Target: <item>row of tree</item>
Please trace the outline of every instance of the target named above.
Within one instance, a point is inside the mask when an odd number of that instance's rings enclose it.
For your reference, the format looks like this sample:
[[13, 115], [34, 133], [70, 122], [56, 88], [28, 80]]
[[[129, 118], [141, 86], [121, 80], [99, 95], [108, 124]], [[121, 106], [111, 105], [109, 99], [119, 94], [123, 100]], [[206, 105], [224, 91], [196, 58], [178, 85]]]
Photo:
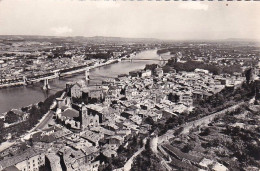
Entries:
[[212, 64], [207, 64], [203, 62], [201, 62], [189, 60], [188, 61], [184, 63], [176, 62], [175, 58], [168, 61], [168, 62], [163, 68], [164, 72], [169, 72], [170, 68], [174, 68], [177, 72], [182, 71], [193, 72], [196, 68], [203, 69], [207, 70], [215, 75], [221, 74], [223, 73], [232, 74], [235, 72], [241, 73], [242, 71], [241, 66], [239, 65], [220, 66], [219, 66]]
[[[4, 142], [8, 134], [11, 134], [13, 139], [14, 138], [19, 137], [27, 131], [33, 128], [39, 121], [43, 116], [43, 115], [47, 113], [50, 108], [50, 107], [55, 99], [55, 98], [60, 97], [63, 92], [64, 91], [60, 91], [55, 94], [50, 96], [43, 102], [39, 102], [38, 105], [34, 105], [28, 110], [27, 108], [29, 114], [29, 118], [25, 121], [19, 123], [8, 127], [3, 127], [3, 120], [0, 120], [0, 126], [1, 130], [0, 135], [0, 143]], [[23, 110], [26, 110], [26, 108], [23, 108]]]

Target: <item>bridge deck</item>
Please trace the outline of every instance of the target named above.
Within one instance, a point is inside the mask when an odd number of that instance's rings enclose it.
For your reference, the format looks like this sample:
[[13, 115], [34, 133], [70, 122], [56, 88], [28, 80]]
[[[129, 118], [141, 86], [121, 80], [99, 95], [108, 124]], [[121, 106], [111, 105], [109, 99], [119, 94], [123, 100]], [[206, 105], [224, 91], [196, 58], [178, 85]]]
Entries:
[[152, 59], [146, 58], [148, 59], [121, 59], [123, 60], [127, 60], [132, 61], [130, 60], [135, 61], [139, 61], [137, 60], [141, 61], [139, 60], [145, 60], [158, 61], [167, 61], [169, 60], [161, 59]]

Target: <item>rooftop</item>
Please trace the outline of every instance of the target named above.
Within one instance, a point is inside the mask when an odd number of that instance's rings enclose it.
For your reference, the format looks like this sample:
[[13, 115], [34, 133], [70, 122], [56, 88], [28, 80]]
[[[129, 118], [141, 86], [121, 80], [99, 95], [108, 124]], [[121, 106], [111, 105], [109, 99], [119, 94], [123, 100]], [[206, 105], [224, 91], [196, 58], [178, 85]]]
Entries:
[[79, 111], [76, 110], [71, 108], [66, 108], [68, 109], [65, 109], [64, 113], [63, 111], [61, 115], [63, 116], [72, 118], [79, 117]]

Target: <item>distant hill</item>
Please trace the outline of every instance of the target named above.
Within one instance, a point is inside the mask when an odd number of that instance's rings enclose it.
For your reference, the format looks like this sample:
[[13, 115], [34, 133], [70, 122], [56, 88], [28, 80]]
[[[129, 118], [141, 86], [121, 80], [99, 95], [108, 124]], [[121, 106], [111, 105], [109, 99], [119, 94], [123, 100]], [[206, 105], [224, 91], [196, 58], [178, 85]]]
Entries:
[[229, 41], [245, 42], [259, 42], [260, 40], [254, 39], [249, 39], [235, 38], [229, 38], [224, 40]]
[[26, 40], [31, 41], [56, 41], [82, 41], [101, 42], [142, 42], [160, 42], [163, 40], [152, 38], [132, 38], [114, 37], [97, 36], [91, 37], [78, 36], [72, 37], [68, 37], [50, 36], [46, 36], [28, 35], [0, 35], [0, 39], [16, 41], [22, 41]]

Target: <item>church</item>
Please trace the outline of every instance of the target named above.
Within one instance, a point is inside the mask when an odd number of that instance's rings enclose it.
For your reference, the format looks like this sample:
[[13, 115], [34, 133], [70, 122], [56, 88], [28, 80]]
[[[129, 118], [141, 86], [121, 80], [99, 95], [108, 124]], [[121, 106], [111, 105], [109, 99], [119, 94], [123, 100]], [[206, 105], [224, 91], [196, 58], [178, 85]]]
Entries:
[[57, 122], [58, 123], [65, 126], [70, 129], [77, 130], [85, 130], [94, 127], [98, 127], [100, 123], [102, 123], [103, 118], [102, 109], [102, 108], [97, 105], [91, 104], [85, 105], [87, 104], [81, 103], [83, 104], [73, 104], [71, 100], [71, 97], [68, 96], [67, 97], [65, 91], [60, 98], [56, 98], [57, 109], [56, 110], [55, 114], [55, 118]]

